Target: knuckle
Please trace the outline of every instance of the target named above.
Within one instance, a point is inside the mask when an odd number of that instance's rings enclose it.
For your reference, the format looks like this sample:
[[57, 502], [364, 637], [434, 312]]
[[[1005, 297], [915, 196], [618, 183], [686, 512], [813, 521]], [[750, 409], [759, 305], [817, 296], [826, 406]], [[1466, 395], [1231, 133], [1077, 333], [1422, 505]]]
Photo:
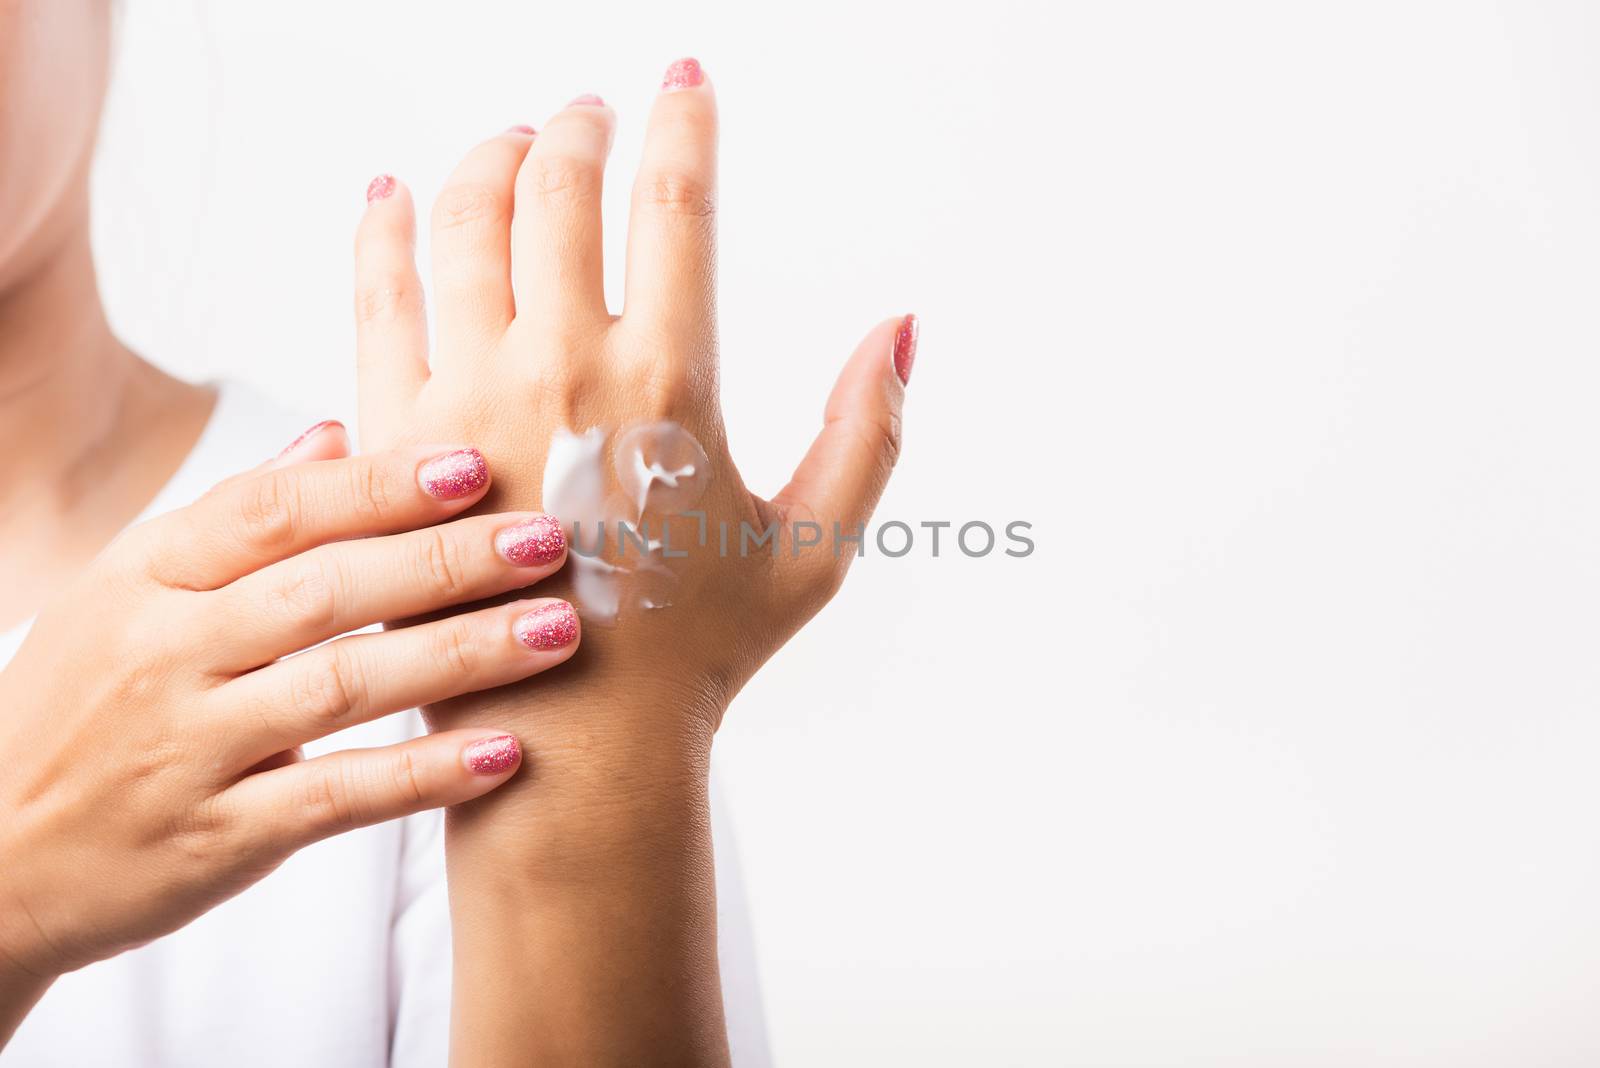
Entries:
[[789, 573], [787, 605], [790, 610], [797, 611], [802, 621], [809, 619], [833, 599], [841, 588], [853, 557], [847, 552], [837, 556], [825, 551], [820, 553], [802, 554]]
[[184, 816], [181, 826], [176, 828], [169, 841], [186, 861], [186, 872], [209, 870], [234, 870], [245, 862], [249, 852], [248, 844], [239, 832], [238, 820], [217, 795], [200, 801]]
[[710, 369], [715, 367], [716, 353], [714, 340], [703, 342], [653, 324], [631, 327], [616, 348], [614, 361], [621, 369], [631, 396], [648, 398], [662, 416], [681, 411], [697, 397], [715, 393], [716, 385]]
[[604, 361], [609, 352], [609, 324], [597, 328], [595, 323], [582, 316], [544, 316], [541, 321], [530, 325], [529, 329], [550, 357], [539, 365], [535, 372], [524, 379], [525, 384], [540, 394], [554, 396], [554, 391], [570, 392], [580, 389], [593, 389], [604, 377]]
[[421, 534], [422, 542], [417, 558], [417, 577], [420, 583], [450, 603], [468, 596], [471, 590], [471, 571], [468, 565], [463, 547], [460, 541], [439, 528], [430, 528]]
[[881, 444], [881, 456], [891, 470], [898, 462], [902, 449], [902, 419], [897, 413], [887, 413], [881, 419], [878, 426]]
[[582, 351], [582, 341], [556, 328], [549, 336], [568, 354], [541, 367], [538, 376], [525, 384], [523, 395], [531, 409], [552, 412], [567, 426], [590, 425], [594, 412], [594, 406], [606, 396], [610, 382], [594, 365], [571, 354]]
[[431, 639], [431, 661], [452, 677], [464, 679], [474, 677], [483, 659], [483, 649], [469, 625], [458, 621], [452, 621], [437, 628]]
[[165, 841], [166, 847], [176, 854], [177, 865], [162, 873], [163, 889], [170, 893], [181, 891], [184, 882], [192, 882], [197, 872], [227, 871], [231, 866], [228, 859], [219, 853], [228, 845], [224, 835], [197, 828], [181, 828], [170, 832]]
[[218, 795], [210, 795], [196, 803], [194, 807], [187, 813], [184, 829], [202, 838], [213, 838], [224, 834], [231, 829], [234, 821]]
[[508, 217], [508, 206], [502, 196], [489, 186], [479, 183], [461, 183], [446, 187], [440, 194], [433, 207], [433, 222], [436, 229], [447, 230], [463, 227], [491, 225], [505, 222]]
[[425, 795], [420, 783], [415, 757], [409, 748], [402, 748], [395, 755], [391, 769], [391, 776], [398, 796], [410, 806], [419, 806], [423, 803]]
[[396, 320], [421, 312], [423, 303], [422, 292], [416, 284], [397, 277], [391, 277], [361, 287], [356, 294], [355, 313], [358, 324], [363, 325]]
[[116, 589], [137, 584], [139, 578], [154, 579], [164, 585], [178, 579], [173, 564], [182, 562], [172, 560], [165, 548], [170, 545], [175, 531], [173, 516], [164, 516], [133, 525], [118, 533], [86, 569], [85, 576], [91, 587], [99, 590]]
[[327, 647], [327, 653], [308, 655], [309, 664], [295, 677], [290, 696], [297, 713], [302, 717], [330, 731], [341, 725], [353, 715], [359, 716], [364, 688], [359, 662], [336, 643]]
[[653, 413], [664, 417], [678, 413], [685, 409], [697, 394], [696, 384], [682, 361], [665, 357], [637, 361], [631, 366], [630, 385], [635, 396], [649, 399]]
[[601, 177], [599, 168], [591, 162], [569, 156], [530, 156], [524, 165], [525, 185], [535, 195], [549, 200], [578, 201], [592, 199], [598, 195]]
[[902, 447], [902, 421], [898, 414], [886, 411], [861, 416], [850, 421], [850, 427], [866, 448], [877, 460], [885, 474], [897, 464]]
[[130, 754], [130, 762], [127, 769], [128, 781], [135, 784], [144, 784], [170, 780], [189, 764], [188, 754], [176, 737], [167, 731], [162, 729], [154, 737], [148, 738]]
[[[793, 589], [808, 616], [830, 600], [840, 587], [850, 559], [849, 553], [837, 554], [827, 551], [825, 541], [808, 551], [800, 551], [797, 542], [794, 550], [794, 566], [791, 570]], [[827, 528], [827, 521], [808, 505], [796, 501], [783, 513], [781, 525], [788, 531], [798, 531], [803, 524], [823, 531]]]
[[182, 828], [171, 833], [167, 840], [167, 846], [174, 851], [182, 862], [183, 870], [187, 873], [209, 869], [214, 862], [213, 851], [216, 845], [216, 836], [201, 829]]
[[287, 623], [321, 629], [332, 625], [337, 616], [340, 599], [340, 582], [334, 576], [339, 573], [314, 562], [296, 567], [291, 574], [270, 588], [267, 595], [269, 606]]
[[356, 825], [359, 818], [358, 803], [349, 777], [341, 765], [309, 769], [301, 781], [294, 803], [302, 818], [319, 827], [348, 828]]
[[272, 472], [252, 481], [242, 488], [237, 509], [237, 520], [243, 540], [268, 551], [283, 550], [294, 543], [303, 520], [304, 504], [297, 481], [284, 472]]
[[386, 521], [395, 511], [393, 488], [383, 474], [378, 464], [364, 460], [350, 465], [348, 490], [358, 514], [376, 522]]
[[716, 215], [716, 202], [715, 193], [710, 183], [686, 172], [674, 170], [660, 170], [641, 179], [640, 200], [645, 206], [666, 215], [695, 219], [710, 219]]
[[269, 687], [245, 687], [242, 693], [231, 694], [226, 709], [231, 718], [241, 721], [247, 721], [264, 735], [279, 734], [285, 728], [284, 717], [283, 694]]

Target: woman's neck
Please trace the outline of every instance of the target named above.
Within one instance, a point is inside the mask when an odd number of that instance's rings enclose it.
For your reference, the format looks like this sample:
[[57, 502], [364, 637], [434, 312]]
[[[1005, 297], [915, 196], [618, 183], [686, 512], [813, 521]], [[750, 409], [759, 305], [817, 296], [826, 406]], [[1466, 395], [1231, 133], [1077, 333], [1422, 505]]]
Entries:
[[0, 628], [34, 613], [53, 587], [68, 579], [144, 508], [186, 455], [204, 425], [214, 398], [210, 392], [173, 379], [136, 356], [112, 334], [99, 300], [85, 211], [44, 256], [29, 264], [22, 279], [0, 291], [0, 557]]
[[21, 501], [69, 506], [73, 487], [84, 461], [101, 450], [122, 420], [124, 394], [138, 361], [111, 333], [99, 299], [85, 226], [70, 235], [19, 283], [0, 295], [0, 455], [6, 456], [6, 478], [0, 482], [0, 514]]

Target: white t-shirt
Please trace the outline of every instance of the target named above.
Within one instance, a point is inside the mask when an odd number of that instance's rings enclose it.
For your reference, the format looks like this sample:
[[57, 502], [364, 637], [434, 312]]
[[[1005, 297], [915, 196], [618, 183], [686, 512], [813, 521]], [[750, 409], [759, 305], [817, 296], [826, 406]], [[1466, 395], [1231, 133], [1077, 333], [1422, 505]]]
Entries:
[[[450, 933], [443, 858], [442, 815], [435, 811], [341, 835], [299, 851], [274, 873], [170, 936], [58, 978], [0, 1055], [0, 1068], [282, 1068], [442, 1068], [447, 1062], [450, 985]], [[243, 387], [224, 386], [208, 425], [186, 461], [146, 510], [142, 519], [189, 504], [214, 484], [271, 456], [314, 420], [286, 412]], [[726, 815], [714, 783], [712, 801], [719, 908], [719, 953], [734, 1065], [764, 1068], [769, 1060], [747, 908]], [[308, 756], [343, 748], [387, 745], [422, 733], [421, 717], [411, 712], [358, 726], [305, 747]], [[0, 634], [0, 667], [13, 658], [27, 625]]]

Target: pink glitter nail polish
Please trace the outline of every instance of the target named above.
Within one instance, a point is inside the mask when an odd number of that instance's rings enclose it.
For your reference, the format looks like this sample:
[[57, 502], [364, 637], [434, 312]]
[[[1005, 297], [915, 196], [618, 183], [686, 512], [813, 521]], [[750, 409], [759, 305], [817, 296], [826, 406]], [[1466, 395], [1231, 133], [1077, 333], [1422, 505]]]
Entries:
[[494, 544], [498, 553], [512, 564], [525, 567], [548, 564], [560, 558], [567, 548], [566, 538], [559, 520], [547, 515], [539, 515], [529, 520], [501, 530], [495, 535]]
[[893, 366], [903, 385], [908, 384], [916, 354], [919, 331], [919, 322], [915, 314], [908, 314], [902, 321], [896, 334], [893, 349]]
[[568, 106], [604, 106], [604, 101], [600, 96], [593, 94], [582, 94], [570, 101]]
[[278, 454], [278, 459], [286, 456], [308, 440], [327, 429], [337, 427], [342, 432], [346, 432], [343, 424], [337, 420], [324, 420], [310, 427], [296, 438]]
[[683, 58], [672, 63], [667, 69], [661, 85], [663, 92], [697, 87], [704, 82], [704, 72], [699, 62], [693, 58]]
[[514, 624], [513, 631], [518, 640], [531, 649], [540, 650], [553, 650], [565, 647], [577, 639], [579, 631], [577, 615], [571, 605], [565, 602], [554, 602], [535, 609], [518, 618]]
[[383, 174], [372, 179], [367, 188], [366, 199], [368, 204], [387, 198], [394, 192], [397, 183], [394, 176]]
[[466, 764], [473, 773], [486, 776], [498, 775], [516, 766], [521, 756], [520, 744], [514, 736], [508, 734], [479, 740], [469, 744], [463, 751], [463, 757]]
[[520, 134], [528, 136], [536, 136], [537, 131], [532, 125], [520, 124], [509, 127], [507, 132]]
[[454, 451], [427, 461], [418, 470], [418, 482], [429, 495], [442, 500], [454, 500], [473, 494], [488, 483], [488, 469], [485, 459], [478, 450], [469, 448]]

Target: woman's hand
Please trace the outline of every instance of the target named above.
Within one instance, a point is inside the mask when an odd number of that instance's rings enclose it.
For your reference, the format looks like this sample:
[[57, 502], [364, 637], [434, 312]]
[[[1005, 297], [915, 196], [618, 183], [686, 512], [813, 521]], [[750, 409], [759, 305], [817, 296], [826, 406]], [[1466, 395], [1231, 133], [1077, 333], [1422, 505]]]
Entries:
[[329, 423], [297, 442], [281, 460], [223, 484], [196, 504], [126, 531], [39, 619], [0, 682], [0, 1021], [57, 975], [173, 931], [270, 872], [296, 849], [340, 831], [478, 797], [506, 781], [522, 759], [517, 738], [486, 728], [451, 731], [388, 747], [302, 759], [299, 745], [362, 721], [534, 675], [569, 658], [578, 640], [576, 617], [562, 600], [519, 601], [405, 629], [335, 638], [375, 622], [424, 614], [532, 584], [561, 567], [566, 547], [557, 522], [534, 514], [483, 515], [434, 526], [483, 499], [489, 468], [476, 450], [412, 447], [367, 457], [337, 459], [349, 449], [342, 428]]
[[[481, 444], [500, 476], [486, 506], [557, 507], [542, 477], [554, 434], [673, 422], [697, 439], [709, 464], [690, 448], [662, 459], [669, 483], [688, 464], [703, 487], [695, 519], [646, 514], [654, 539], [668, 523], [677, 556], [621, 577], [620, 618], [605, 626], [591, 612], [584, 654], [561, 674], [426, 709], [433, 727], [539, 720], [539, 769], [450, 823], [452, 905], [458, 917], [455, 1052], [462, 1063], [716, 1063], [724, 1059], [705, 795], [710, 740], [736, 690], [836, 592], [900, 449], [900, 411], [918, 337], [913, 316], [894, 317], [871, 329], [843, 370], [825, 410], [824, 427], [787, 487], [768, 501], [747, 490], [729, 453], [717, 391], [718, 343], [715, 315], [716, 105], [700, 66], [690, 59], [670, 66], [649, 122], [628, 231], [625, 310], [611, 316], [602, 290], [601, 183], [616, 116], [596, 97], [579, 97], [538, 132], [515, 128], [474, 148], [455, 170], [431, 212], [437, 347], [429, 361], [422, 290], [413, 255], [414, 210], [408, 190], [387, 175], [374, 180], [356, 242], [356, 301], [364, 431], [369, 447], [461, 436]], [[742, 357], [766, 361], [773, 389], [784, 388], [781, 322], [769, 348]], [[626, 589], [661, 577], [668, 570], [671, 607], [659, 608], [655, 589]], [[587, 521], [576, 548], [588, 552], [594, 516], [562, 515]], [[587, 564], [576, 558], [560, 581], [583, 580]], [[598, 471], [617, 470], [613, 436]]]
[[[689, 555], [668, 562], [675, 575], [671, 608], [625, 615], [614, 627], [592, 625], [580, 666], [537, 684], [542, 718], [551, 703], [567, 699], [591, 729], [604, 710], [616, 710], [640, 745], [679, 744], [702, 750], [732, 697], [747, 678], [834, 594], [855, 553], [855, 544], [833, 536], [855, 534], [870, 516], [900, 449], [900, 410], [917, 342], [914, 316], [891, 318], [871, 330], [846, 366], [826, 407], [824, 428], [787, 487], [768, 501], [747, 490], [729, 454], [717, 390], [718, 343], [715, 316], [716, 107], [712, 87], [692, 60], [672, 66], [648, 124], [644, 159], [634, 184], [623, 315], [608, 314], [601, 283], [601, 183], [616, 115], [596, 98], [578, 98], [534, 136], [524, 126], [475, 147], [453, 172], [432, 211], [432, 247], [438, 346], [429, 364], [421, 285], [413, 259], [413, 204], [406, 188], [387, 176], [374, 181], [357, 240], [357, 312], [365, 446], [382, 448], [406, 441], [463, 437], [481, 444], [500, 475], [486, 506], [539, 507], [543, 471], [553, 433], [672, 420], [696, 437], [710, 458], [709, 480], [699, 503], [709, 538], [699, 541], [699, 519], [673, 525], [673, 546]], [[744, 356], [769, 363], [774, 389], [783, 379], [781, 353], [768, 350]], [[432, 722], [448, 726], [462, 720], [449, 705], [431, 710]], [[579, 533], [581, 552], [595, 540], [592, 524]], [[513, 712], [519, 702], [509, 696], [496, 705]], [[775, 538], [749, 545], [775, 527]]]

